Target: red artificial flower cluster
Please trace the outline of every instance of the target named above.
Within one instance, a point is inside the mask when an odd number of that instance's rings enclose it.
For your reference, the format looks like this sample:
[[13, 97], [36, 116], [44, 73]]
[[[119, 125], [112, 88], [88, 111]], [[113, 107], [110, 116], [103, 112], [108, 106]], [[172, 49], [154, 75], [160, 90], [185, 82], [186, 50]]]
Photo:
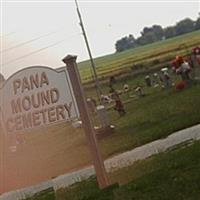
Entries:
[[200, 55], [200, 47], [198, 46], [194, 48], [193, 47], [192, 51], [194, 55]]
[[186, 88], [187, 87], [187, 83], [184, 81], [180, 81], [182, 82], [177, 83], [175, 87], [176, 87], [176, 90], [181, 90]]
[[172, 62], [171, 64], [172, 66], [173, 71], [176, 72], [176, 71], [184, 62], [184, 60], [182, 56], [176, 56], [176, 57]]

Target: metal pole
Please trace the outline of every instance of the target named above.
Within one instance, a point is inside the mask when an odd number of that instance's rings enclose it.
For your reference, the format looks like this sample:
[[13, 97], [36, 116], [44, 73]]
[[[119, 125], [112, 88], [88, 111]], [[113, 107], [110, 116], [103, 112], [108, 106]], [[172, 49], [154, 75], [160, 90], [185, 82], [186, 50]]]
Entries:
[[95, 81], [95, 85], [98, 91], [97, 95], [98, 95], [99, 100], [100, 100], [100, 96], [102, 93], [100, 87], [99, 81], [97, 76], [95, 64], [93, 59], [89, 44], [86, 33], [82, 19], [78, 4], [77, 0], [75, 0], [76, 6], [77, 11], [80, 22], [80, 24], [84, 38], [88, 52], [91, 64], [93, 71]]
[[97, 143], [95, 132], [93, 126], [88, 109], [86, 100], [82, 85], [81, 86], [81, 81], [80, 76], [76, 62], [76, 60], [77, 56], [75, 56], [67, 55], [62, 61], [66, 64], [69, 75], [72, 85], [74, 93], [77, 103], [83, 125], [88, 143], [91, 153], [98, 181], [100, 188], [104, 188], [108, 186], [109, 184], [108, 178], [106, 172], [103, 160], [100, 153]]

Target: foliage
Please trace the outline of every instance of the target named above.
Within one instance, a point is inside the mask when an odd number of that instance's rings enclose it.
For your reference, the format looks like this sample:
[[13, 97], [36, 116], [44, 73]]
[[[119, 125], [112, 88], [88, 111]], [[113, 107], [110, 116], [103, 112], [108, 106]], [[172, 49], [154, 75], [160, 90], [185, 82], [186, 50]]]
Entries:
[[116, 42], [116, 52], [120, 52], [131, 48], [135, 48], [135, 47], [144, 45], [148, 44], [167, 38], [175, 37], [176, 36], [191, 32], [195, 30], [199, 30], [200, 22], [199, 18], [195, 21], [191, 20], [189, 17], [178, 22], [176, 25], [167, 27], [163, 29], [160, 25], [154, 25], [151, 27], [144, 27], [141, 33], [141, 37], [140, 35], [137, 39], [134, 39], [134, 45], [130, 45], [132, 44], [131, 41], [127, 40], [128, 36], [127, 38], [126, 36]]
[[152, 27], [145, 27], [141, 33], [141, 37], [136, 40], [136, 43], [139, 45], [143, 45], [155, 42], [161, 40], [163, 37], [164, 32], [161, 26], [157, 25], [153, 25]]
[[195, 25], [195, 29], [198, 30], [200, 29], [200, 17], [199, 17], [196, 22]]
[[176, 36], [176, 31], [175, 27], [171, 26], [167, 27], [164, 29], [164, 34], [166, 39], [171, 38], [175, 36]]
[[195, 26], [194, 25], [194, 21], [190, 20], [192, 19], [187, 18], [177, 23], [175, 27], [176, 31], [176, 35], [180, 35], [194, 31]]
[[126, 36], [124, 37], [120, 40], [116, 42], [115, 47], [117, 51], [117, 52], [121, 52], [127, 49], [128, 49], [132, 48], [136, 46], [135, 39], [133, 36], [134, 35], [129, 35], [128, 37]]

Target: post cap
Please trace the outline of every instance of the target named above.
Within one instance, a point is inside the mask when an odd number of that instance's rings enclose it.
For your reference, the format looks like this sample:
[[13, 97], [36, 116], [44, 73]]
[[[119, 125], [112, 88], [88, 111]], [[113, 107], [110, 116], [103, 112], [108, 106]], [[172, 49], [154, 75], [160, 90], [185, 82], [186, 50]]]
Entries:
[[66, 64], [71, 62], [75, 62], [77, 58], [77, 56], [75, 55], [68, 55], [61, 60]]

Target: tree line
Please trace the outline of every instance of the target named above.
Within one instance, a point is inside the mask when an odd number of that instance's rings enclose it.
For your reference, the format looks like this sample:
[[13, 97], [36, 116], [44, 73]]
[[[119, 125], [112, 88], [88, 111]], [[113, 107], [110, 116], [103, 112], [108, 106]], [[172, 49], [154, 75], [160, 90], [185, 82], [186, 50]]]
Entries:
[[163, 27], [159, 25], [154, 25], [150, 27], [144, 27], [142, 31], [141, 30], [141, 34], [142, 35], [137, 38], [136, 38], [131, 34], [120, 39], [115, 43], [115, 46], [116, 52], [121, 52], [128, 49], [137, 47], [152, 43], [158, 41], [163, 40], [177, 36], [187, 33], [197, 30], [200, 30], [200, 16], [195, 20], [191, 20], [190, 18], [186, 18], [180, 21], [173, 26], [169, 26], [165, 28], [161, 28]]

